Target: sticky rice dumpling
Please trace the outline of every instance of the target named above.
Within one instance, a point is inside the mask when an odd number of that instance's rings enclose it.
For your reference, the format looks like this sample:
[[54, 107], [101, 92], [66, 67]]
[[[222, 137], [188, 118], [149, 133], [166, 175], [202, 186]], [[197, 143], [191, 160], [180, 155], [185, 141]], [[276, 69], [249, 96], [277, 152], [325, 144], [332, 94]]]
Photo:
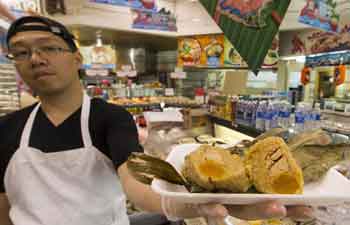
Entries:
[[189, 154], [185, 158], [185, 160], [182, 173], [186, 180], [193, 184], [197, 185], [209, 192], [246, 192], [251, 185], [246, 173], [243, 161], [240, 156], [233, 154], [228, 151], [221, 148], [208, 145], [201, 145], [197, 150]]
[[260, 141], [259, 141], [250, 148], [247, 153], [245, 159], [245, 163], [248, 175], [257, 190], [262, 193], [281, 194], [301, 194], [303, 191], [304, 182], [301, 168], [298, 165], [285, 142], [280, 137], [269, 137]]

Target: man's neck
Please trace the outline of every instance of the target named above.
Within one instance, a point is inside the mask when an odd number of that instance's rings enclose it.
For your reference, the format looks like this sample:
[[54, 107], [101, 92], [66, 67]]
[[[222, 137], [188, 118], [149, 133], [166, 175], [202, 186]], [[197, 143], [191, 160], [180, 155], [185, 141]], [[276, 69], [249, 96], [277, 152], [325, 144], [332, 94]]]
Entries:
[[61, 93], [53, 95], [44, 95], [40, 96], [41, 104], [42, 109], [53, 124], [57, 125], [62, 123], [64, 120], [81, 107], [83, 100], [83, 91], [80, 85], [79, 87], [71, 88]]

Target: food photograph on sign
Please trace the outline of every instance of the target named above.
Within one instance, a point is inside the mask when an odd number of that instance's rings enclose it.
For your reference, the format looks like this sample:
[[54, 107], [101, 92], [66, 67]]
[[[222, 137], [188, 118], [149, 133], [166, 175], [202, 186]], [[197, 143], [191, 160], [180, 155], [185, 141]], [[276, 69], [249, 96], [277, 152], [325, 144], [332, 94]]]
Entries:
[[91, 68], [92, 65], [96, 65], [96, 64], [101, 66], [104, 68], [115, 69], [116, 65], [116, 55], [115, 51], [111, 46], [107, 45], [104, 45], [99, 47], [97, 46], [88, 46], [80, 47], [80, 51], [82, 55], [84, 60], [83, 63], [83, 67], [86, 68]]
[[200, 44], [198, 40], [194, 38], [185, 38], [179, 40], [179, 46], [178, 50], [179, 54], [179, 63], [185, 66], [194, 65], [199, 65], [200, 63], [201, 56], [202, 52], [202, 49]]
[[223, 65], [224, 61], [224, 35], [217, 35], [203, 35], [195, 36], [180, 38], [178, 42], [178, 66], [202, 66], [219, 67]]

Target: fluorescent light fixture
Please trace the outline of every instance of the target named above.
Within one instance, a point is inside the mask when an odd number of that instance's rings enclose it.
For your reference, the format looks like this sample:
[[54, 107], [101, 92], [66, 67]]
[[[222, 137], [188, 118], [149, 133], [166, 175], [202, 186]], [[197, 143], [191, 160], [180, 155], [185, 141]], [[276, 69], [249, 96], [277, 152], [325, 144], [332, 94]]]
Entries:
[[341, 51], [328, 52], [320, 53], [316, 54], [308, 55], [308, 57], [312, 57], [316, 56], [327, 55], [337, 54], [346, 53], [350, 51], [348, 50], [343, 50]]
[[192, 18], [192, 22], [199, 22], [202, 21], [198, 18]]
[[283, 57], [280, 59], [288, 61], [296, 60], [294, 61], [301, 63], [305, 63], [306, 59], [306, 56], [290, 56], [288, 57]]

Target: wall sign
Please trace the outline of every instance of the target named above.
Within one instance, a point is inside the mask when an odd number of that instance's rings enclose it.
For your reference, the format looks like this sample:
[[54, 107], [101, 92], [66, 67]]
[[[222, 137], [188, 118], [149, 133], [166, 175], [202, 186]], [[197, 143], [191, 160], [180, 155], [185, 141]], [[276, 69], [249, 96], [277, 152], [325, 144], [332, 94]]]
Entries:
[[200, 0], [200, 1], [207, 11], [214, 19], [218, 25], [223, 31], [225, 36], [228, 38], [240, 55], [248, 65], [248, 66], [256, 75], [264, 62], [274, 38], [278, 32], [279, 27], [290, 4], [291, 0], [238, 0]]
[[313, 29], [298, 31], [287, 31], [281, 33], [281, 39], [280, 54], [284, 56], [297, 55], [308, 55], [329, 52], [335, 51], [350, 50], [350, 33], [346, 26], [341, 29], [339, 33], [335, 33], [327, 32], [322, 31]]
[[310, 25], [314, 27], [320, 28], [326, 31], [333, 32], [339, 32], [339, 27], [340, 15], [337, 10], [337, 2], [334, 0], [307, 0], [306, 4], [301, 11], [299, 18], [299, 22]]
[[129, 7], [135, 9], [140, 9], [142, 10], [155, 12], [157, 11], [157, 7], [155, 1], [156, 0], [90, 0], [90, 2], [97, 3], [107, 4], [111, 5], [120, 6], [124, 6]]
[[146, 11], [142, 10], [133, 10], [133, 21], [132, 28], [143, 29], [155, 30], [168, 31], [172, 31], [176, 32], [177, 31], [176, 20], [175, 15], [171, 13]]
[[10, 10], [17, 18], [25, 15], [32, 14], [40, 14], [42, 10], [41, 9], [40, 4], [40, 0], [2, 0], [1, 2], [9, 8]]
[[306, 61], [305, 64], [310, 67], [329, 66], [337, 66], [342, 64], [345, 65], [350, 65], [350, 50], [349, 52], [339, 53], [325, 54], [316, 56], [312, 56], [306, 57]]
[[[233, 46], [227, 38], [225, 38], [225, 58], [224, 63], [225, 61], [225, 66], [232, 66], [244, 68], [247, 68], [248, 66], [247, 64], [239, 54], [238, 52]], [[278, 63], [279, 57], [279, 39], [277, 34], [275, 38], [276, 39], [274, 39], [270, 49], [269, 48], [268, 53], [265, 58], [263, 63], [262, 68], [276, 68]]]
[[205, 66], [216, 67], [223, 66], [224, 58], [224, 35], [220, 34], [218, 35], [202, 35], [194, 36], [179, 38], [178, 41], [178, 67], [187, 66]]
[[94, 46], [84, 46], [80, 47], [80, 51], [83, 57], [83, 68], [88, 69], [94, 67], [98, 67], [106, 69], [115, 69], [116, 67], [116, 53], [114, 49], [110, 46], [108, 45], [104, 45], [100, 47]]

